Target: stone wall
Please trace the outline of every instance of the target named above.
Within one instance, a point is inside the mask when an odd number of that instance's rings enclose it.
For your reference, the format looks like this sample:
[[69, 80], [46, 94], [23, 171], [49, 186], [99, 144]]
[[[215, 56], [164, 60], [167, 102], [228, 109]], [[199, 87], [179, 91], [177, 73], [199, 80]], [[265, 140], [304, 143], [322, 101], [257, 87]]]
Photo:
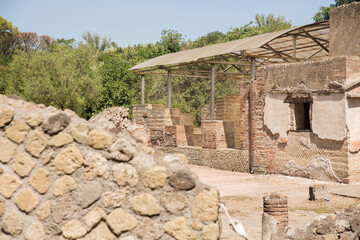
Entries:
[[244, 172], [248, 172], [249, 168], [249, 161], [248, 150], [228, 149], [205, 149], [201, 147], [187, 146], [189, 147], [163, 147], [158, 149], [164, 152], [174, 154], [182, 154], [187, 157], [190, 164], [209, 167], [221, 170], [229, 171]]
[[360, 56], [360, 47], [359, 49], [360, 41], [360, 30], [358, 26], [360, 19], [360, 3], [354, 3], [341, 6], [331, 10], [330, 25], [330, 45], [329, 52], [331, 56]]
[[47, 107], [0, 95], [0, 240], [15, 239], [37, 240], [48, 239], [82, 239], [86, 240], [113, 239], [131, 240], [142, 239], [219, 239], [218, 206], [219, 197], [217, 190], [202, 184], [190, 170], [183, 157], [163, 154], [145, 146], [131, 137], [120, 133], [116, 135], [86, 121], [69, 110], [60, 111], [52, 107]]

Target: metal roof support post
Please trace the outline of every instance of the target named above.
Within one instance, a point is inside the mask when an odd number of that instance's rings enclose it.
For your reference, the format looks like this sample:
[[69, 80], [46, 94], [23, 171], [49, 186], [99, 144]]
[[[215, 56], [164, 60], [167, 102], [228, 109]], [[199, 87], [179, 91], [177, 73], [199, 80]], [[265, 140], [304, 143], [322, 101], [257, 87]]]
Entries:
[[171, 72], [172, 71], [168, 70], [167, 75], [167, 108], [171, 108]]
[[249, 139], [249, 172], [252, 173], [254, 172], [254, 158], [253, 154], [254, 148], [254, 131], [253, 112], [253, 89], [252, 85], [255, 80], [255, 75], [256, 69], [255, 62], [255, 58], [251, 58], [250, 78], [250, 82], [248, 100], [248, 121], [249, 135], [248, 133]]
[[250, 76], [250, 80], [253, 81], [255, 80], [255, 74], [256, 70], [255, 65], [255, 58], [252, 57], [251, 59], [251, 63]]
[[215, 102], [215, 64], [211, 64], [211, 68], [210, 85], [210, 120], [214, 120]]
[[145, 100], [144, 102], [145, 96], [145, 75], [141, 75], [141, 104], [144, 104]]
[[293, 46], [292, 57], [295, 58], [296, 58], [296, 43], [297, 35], [293, 35]]

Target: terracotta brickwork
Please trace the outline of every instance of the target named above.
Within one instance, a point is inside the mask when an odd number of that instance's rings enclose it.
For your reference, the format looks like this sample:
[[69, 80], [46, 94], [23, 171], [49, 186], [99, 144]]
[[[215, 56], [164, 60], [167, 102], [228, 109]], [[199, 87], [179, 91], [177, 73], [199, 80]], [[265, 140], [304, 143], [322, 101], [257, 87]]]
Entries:
[[141, 105], [133, 105], [133, 123], [143, 125], [149, 128], [150, 132], [152, 146], [157, 146], [165, 144], [164, 140], [165, 132], [165, 126], [179, 125], [180, 121], [180, 110], [175, 108], [164, 108], [162, 104], [145, 104]]
[[203, 134], [201, 130], [201, 128], [195, 128], [193, 134], [193, 146], [195, 146], [202, 147], [203, 145]]
[[165, 145], [168, 146], [176, 147], [179, 146], [188, 146], [187, 136], [186, 134], [184, 125], [173, 125], [169, 126], [165, 126]]
[[241, 140], [241, 133], [243, 132], [241, 128], [241, 117], [240, 106], [241, 104], [240, 95], [228, 95], [228, 96], [221, 98], [216, 99], [216, 103], [215, 107], [216, 111], [216, 120], [224, 120], [233, 121], [234, 123], [234, 147], [236, 148], [240, 148], [242, 147]]
[[263, 209], [264, 213], [271, 215], [276, 221], [277, 222], [276, 227], [276, 231], [277, 233], [281, 233], [285, 232], [285, 229], [288, 225], [288, 205], [287, 196], [282, 194], [277, 193], [273, 193], [271, 194], [263, 197]]
[[203, 147], [206, 148], [233, 148], [234, 146], [234, 122], [232, 121], [214, 120], [206, 120], [202, 122], [202, 127], [201, 125], [203, 136]]
[[70, 110], [62, 110], [0, 95], [0, 240], [19, 239], [33, 240], [90, 239], [126, 240], [133, 239], [219, 239], [220, 233], [218, 218], [218, 209], [219, 195], [217, 190], [201, 183], [188, 166], [186, 157], [166, 154], [145, 146], [130, 136], [119, 133], [115, 134], [99, 124], [93, 124], [79, 117]]
[[[206, 106], [205, 106], [201, 108], [201, 121], [208, 120], [210, 120], [210, 107]], [[216, 117], [216, 112], [215, 115]]]

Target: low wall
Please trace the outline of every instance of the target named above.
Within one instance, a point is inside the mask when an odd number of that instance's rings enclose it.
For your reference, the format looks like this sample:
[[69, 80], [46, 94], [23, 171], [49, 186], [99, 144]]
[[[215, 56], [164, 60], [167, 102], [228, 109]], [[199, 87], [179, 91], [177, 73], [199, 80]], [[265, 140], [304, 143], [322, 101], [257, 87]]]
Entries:
[[202, 184], [192, 172], [183, 159], [172, 155], [167, 155], [145, 146], [131, 137], [120, 133], [115, 135], [78, 117], [70, 110], [60, 111], [53, 107], [47, 107], [0, 95], [0, 240], [17, 239], [35, 240], [56, 239], [84, 239], [91, 240], [106, 239], [110, 240], [163, 239], [219, 239], [218, 206], [219, 196], [217, 190]]
[[201, 166], [205, 166], [221, 170], [230, 171], [244, 172], [248, 172], [249, 169], [248, 150], [226, 149], [227, 148], [221, 149], [204, 149], [201, 147], [197, 147], [189, 146], [187, 147], [163, 147], [158, 149], [166, 153], [177, 153], [184, 154], [188, 158], [189, 164], [192, 164]]

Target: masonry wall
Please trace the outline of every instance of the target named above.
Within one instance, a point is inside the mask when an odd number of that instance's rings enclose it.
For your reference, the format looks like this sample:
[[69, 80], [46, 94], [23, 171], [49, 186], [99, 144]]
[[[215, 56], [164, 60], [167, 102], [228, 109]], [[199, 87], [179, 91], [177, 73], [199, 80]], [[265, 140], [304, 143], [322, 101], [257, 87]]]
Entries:
[[[343, 86], [350, 83], [357, 73], [359, 62], [356, 58], [345, 58], [341, 57], [318, 62], [313, 62], [275, 65], [263, 67], [258, 69], [252, 90], [253, 116], [252, 120], [254, 143], [253, 153], [255, 162], [261, 165], [266, 164], [269, 172], [327, 180], [349, 182], [353, 181], [360, 168], [354, 160], [355, 156], [349, 158], [348, 141], [345, 123], [343, 125], [343, 130], [339, 129], [338, 133], [332, 132], [330, 121], [336, 121], [337, 117], [345, 120], [345, 106], [341, 102], [345, 103], [345, 93], [337, 93], [333, 86], [334, 81]], [[287, 128], [285, 141], [273, 133], [264, 123], [264, 111], [266, 103], [266, 98], [273, 89], [292, 95], [300, 94], [305, 91], [314, 100], [313, 107], [318, 103], [326, 105], [320, 107], [327, 112], [318, 116], [312, 114], [312, 124], [314, 125], [321, 120], [327, 121], [329, 126], [324, 125], [324, 129], [315, 129], [315, 132], [295, 132], [289, 131], [295, 116], [288, 115], [290, 124]], [[334, 106], [339, 106], [339, 111], [334, 112]], [[320, 109], [315, 109], [317, 115]], [[282, 124], [283, 120], [277, 123]], [[338, 100], [336, 96], [341, 96]], [[340, 134], [341, 130], [345, 134]], [[334, 96], [329, 98], [325, 96]], [[325, 131], [326, 127], [330, 128]], [[318, 168], [315, 166], [323, 166]]]
[[241, 139], [240, 133], [241, 135], [240, 108], [240, 95], [228, 95], [228, 96], [221, 98], [216, 99], [216, 105], [215, 103], [216, 113], [216, 120], [229, 120], [234, 122], [234, 126], [233, 130], [234, 132], [234, 145], [233, 143], [234, 148], [241, 148]]
[[69, 110], [60, 111], [53, 107], [47, 107], [0, 95], [0, 240], [15, 239], [38, 240], [52, 239], [87, 239], [91, 240], [106, 239], [110, 240], [159, 239], [219, 239], [218, 206], [219, 196], [217, 190], [202, 184], [190, 170], [186, 162], [186, 158], [162, 153], [145, 146], [131, 137], [120, 133], [116, 135], [88, 122]]
[[248, 150], [228, 149], [205, 149], [201, 147], [187, 146], [189, 147], [164, 147], [160, 148], [160, 150], [167, 153], [176, 154], [183, 154], [187, 157], [190, 164], [209, 167], [221, 170], [229, 171], [244, 172], [248, 172], [249, 168], [249, 161]]
[[344, 5], [331, 10], [330, 15], [330, 49], [330, 56], [360, 56], [360, 31], [359, 27], [360, 17], [360, 4], [358, 3]]

